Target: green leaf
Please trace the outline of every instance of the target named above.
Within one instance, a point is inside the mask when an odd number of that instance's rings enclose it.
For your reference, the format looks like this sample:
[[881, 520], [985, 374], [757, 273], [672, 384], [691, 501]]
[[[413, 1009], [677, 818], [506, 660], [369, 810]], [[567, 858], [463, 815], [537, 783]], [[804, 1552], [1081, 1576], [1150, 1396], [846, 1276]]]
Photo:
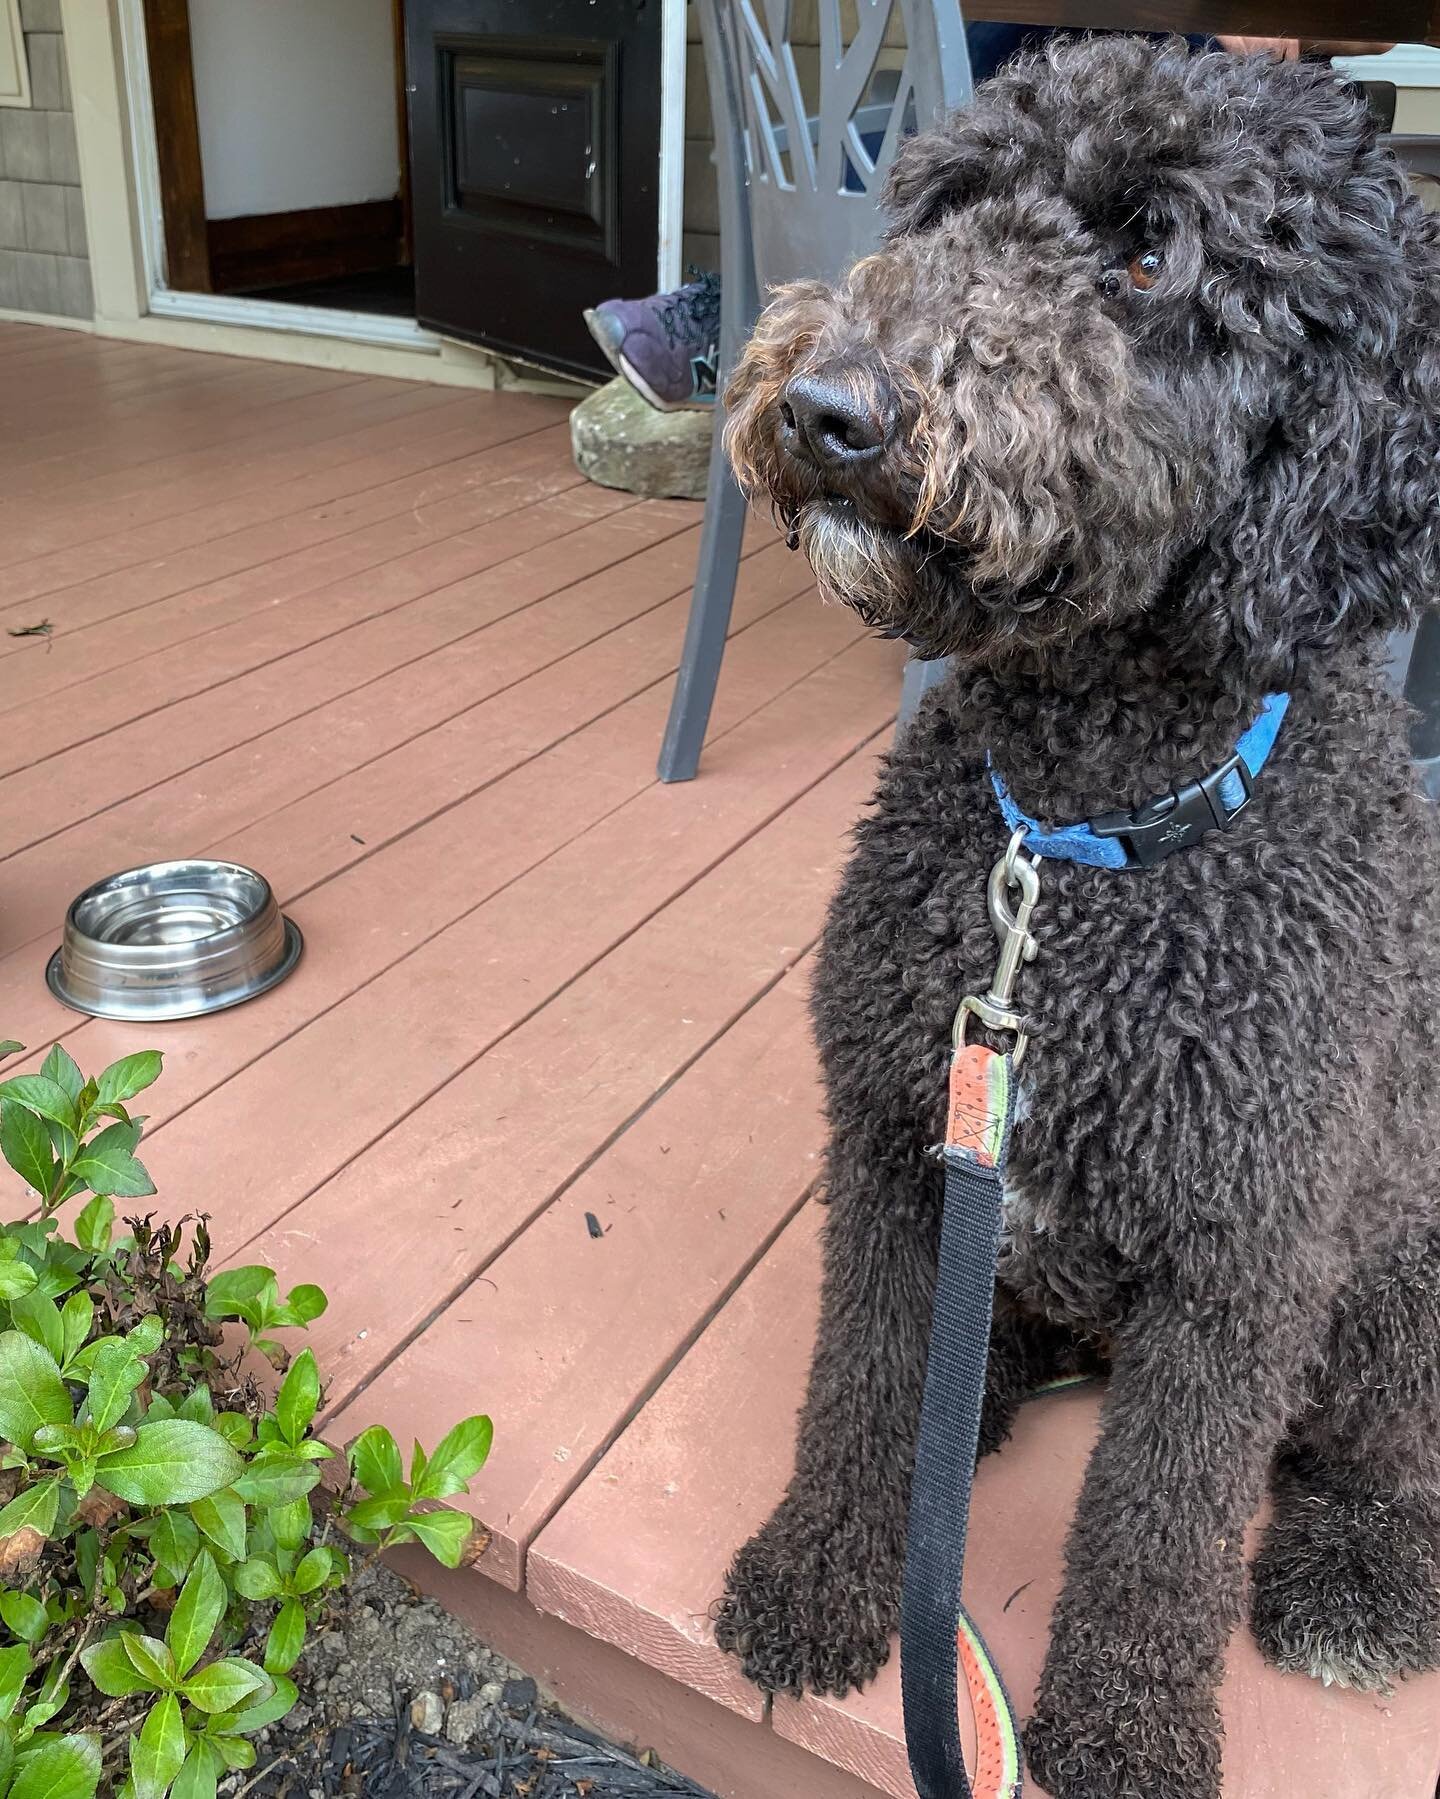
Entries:
[[113, 1233], [115, 1208], [111, 1199], [103, 1195], [95, 1195], [76, 1217], [73, 1228], [76, 1241], [80, 1246], [94, 1254], [102, 1253], [109, 1248]]
[[317, 1546], [309, 1551], [301, 1560], [294, 1572], [291, 1581], [294, 1592], [299, 1595], [306, 1595], [319, 1589], [329, 1576], [332, 1565], [331, 1551], [327, 1547]]
[[75, 1132], [78, 1122], [75, 1099], [59, 1083], [43, 1074], [15, 1076], [0, 1083], [0, 1099], [11, 1101], [42, 1117], [51, 1119], [67, 1130]]
[[216, 1714], [232, 1711], [269, 1684], [266, 1674], [251, 1662], [238, 1658], [230, 1658], [207, 1665], [187, 1680], [182, 1689], [185, 1697], [200, 1710], [209, 1714]]
[[233, 1484], [240, 1497], [249, 1504], [272, 1506], [288, 1503], [310, 1492], [320, 1481], [319, 1471], [310, 1464], [297, 1458], [276, 1457], [254, 1461]]
[[319, 1373], [313, 1352], [306, 1347], [295, 1359], [280, 1388], [275, 1405], [275, 1413], [279, 1428], [291, 1446], [300, 1444], [318, 1409], [321, 1389]]
[[474, 1519], [465, 1514], [450, 1509], [425, 1513], [412, 1513], [404, 1520], [423, 1545], [446, 1567], [458, 1568], [475, 1527]]
[[298, 1702], [299, 1694], [295, 1683], [285, 1676], [278, 1674], [271, 1677], [272, 1692], [254, 1705], [241, 1710], [230, 1720], [229, 1731], [238, 1734], [248, 1734], [262, 1729], [285, 1717]]
[[303, 1496], [287, 1504], [269, 1507], [266, 1513], [266, 1520], [277, 1547], [284, 1550], [298, 1550], [310, 1537], [314, 1521], [309, 1500]]
[[45, 1742], [26, 1758], [10, 1789], [9, 1799], [93, 1799], [99, 1784], [102, 1766], [102, 1752], [98, 1734], [74, 1733]]
[[176, 1682], [176, 1667], [174, 1655], [168, 1645], [159, 1639], [136, 1632], [125, 1632], [120, 1639], [124, 1650], [137, 1672], [145, 1676], [152, 1687], [158, 1690], [166, 1690]]
[[[105, 1431], [123, 1418], [129, 1408], [132, 1395], [147, 1376], [146, 1364], [136, 1356], [127, 1342], [102, 1343], [90, 1363], [88, 1403], [90, 1418], [98, 1430]], [[161, 1503], [159, 1499], [148, 1503]]]
[[54, 1357], [20, 1330], [0, 1333], [0, 1434], [27, 1451], [36, 1430], [45, 1424], [72, 1422], [71, 1402]]
[[253, 1426], [243, 1413], [222, 1412], [214, 1419], [214, 1427], [236, 1450], [243, 1450], [249, 1447], [254, 1435]]
[[27, 1264], [19, 1261], [0, 1261], [0, 1300], [13, 1301], [36, 1288], [38, 1278], [35, 1270]]
[[254, 1746], [247, 1739], [227, 1734], [210, 1739], [214, 1748], [220, 1753], [227, 1767], [233, 1770], [245, 1770], [253, 1767], [257, 1758]]
[[345, 1524], [354, 1524], [366, 1530], [384, 1530], [399, 1522], [408, 1512], [411, 1501], [408, 1493], [402, 1492], [364, 1500], [346, 1510], [343, 1516]]
[[489, 1416], [473, 1416], [455, 1426], [430, 1455], [422, 1474], [417, 1477], [414, 1488], [416, 1497], [441, 1499], [463, 1491], [488, 1458], [493, 1438], [493, 1426]]
[[[166, 1641], [174, 1655], [178, 1673], [184, 1677], [194, 1668], [209, 1645], [227, 1605], [226, 1588], [211, 1553], [201, 1550], [175, 1604], [166, 1633]], [[185, 1522], [192, 1532], [197, 1528], [186, 1518]]]
[[82, 1348], [93, 1325], [94, 1305], [90, 1295], [83, 1291], [76, 1291], [67, 1299], [60, 1313], [62, 1332], [62, 1353], [60, 1357], [63, 1366]]
[[170, 1693], [151, 1708], [138, 1737], [131, 1745], [130, 1764], [136, 1799], [162, 1799], [179, 1773], [186, 1758], [186, 1741], [179, 1699]]
[[31, 1732], [37, 1731], [64, 1709], [69, 1699], [69, 1685], [54, 1679], [62, 1671], [62, 1664], [58, 1663], [53, 1665], [40, 1697], [25, 1709], [23, 1720], [24, 1729]]
[[315, 1284], [305, 1283], [297, 1286], [288, 1293], [284, 1311], [290, 1315], [275, 1322], [305, 1326], [314, 1321], [324, 1314], [328, 1307], [328, 1298], [322, 1289]]
[[201, 1738], [193, 1744], [171, 1790], [171, 1799], [216, 1799], [218, 1776], [225, 1766], [224, 1760]]
[[36, 1431], [32, 1440], [32, 1453], [49, 1455], [82, 1449], [86, 1441], [86, 1431], [79, 1426], [72, 1424], [43, 1425]]
[[159, 1051], [150, 1050], [136, 1053], [120, 1059], [105, 1069], [98, 1078], [96, 1106], [107, 1106], [128, 1100], [154, 1082], [162, 1072], [163, 1058]]
[[132, 1154], [135, 1129], [116, 1122], [83, 1146], [71, 1165], [71, 1175], [98, 1194], [108, 1196], [141, 1197], [153, 1194], [156, 1190], [146, 1171]]
[[65, 1358], [65, 1338], [60, 1312], [53, 1300], [40, 1293], [31, 1293], [15, 1300], [11, 1307], [13, 1323], [52, 1356], [58, 1367]]
[[31, 1190], [44, 1197], [49, 1197], [56, 1178], [56, 1165], [49, 1134], [41, 1120], [14, 1100], [0, 1101], [0, 1154]]
[[280, 1609], [268, 1635], [264, 1658], [265, 1671], [272, 1675], [288, 1673], [298, 1659], [303, 1648], [306, 1629], [306, 1621], [303, 1606], [298, 1599], [289, 1599]]
[[31, 1595], [15, 1591], [0, 1592], [0, 1617], [15, 1636], [32, 1645], [39, 1642], [46, 1632], [49, 1622], [44, 1605]]
[[251, 1601], [265, 1601], [279, 1596], [282, 1590], [281, 1578], [275, 1566], [267, 1559], [256, 1557], [244, 1563], [234, 1570], [232, 1579], [235, 1590]]
[[2, 1040], [0, 1044], [0, 1057], [21, 1053], [25, 1050], [25, 1045], [16, 1040]]
[[23, 1644], [0, 1649], [0, 1719], [9, 1719], [18, 1704], [32, 1665], [30, 1650]]
[[235, 1483], [244, 1466], [239, 1456], [216, 1430], [184, 1420], [173, 1419], [140, 1425], [134, 1446], [103, 1458], [96, 1476], [100, 1485], [130, 1503], [143, 1506], [191, 1504]]
[[0, 1511], [0, 1548], [11, 1537], [25, 1528], [33, 1529], [43, 1538], [49, 1538], [54, 1531], [59, 1509], [59, 1483], [57, 1479], [46, 1479], [24, 1490]]
[[92, 1645], [81, 1652], [80, 1661], [91, 1681], [106, 1696], [118, 1698], [157, 1690], [157, 1682], [139, 1671], [125, 1649], [122, 1638], [117, 1636]]
[[390, 1493], [404, 1486], [404, 1474], [401, 1454], [393, 1436], [387, 1428], [376, 1425], [368, 1428], [353, 1441], [347, 1452], [357, 1481], [371, 1495], [378, 1496]]
[[243, 1315], [238, 1308], [252, 1305], [275, 1279], [274, 1271], [260, 1266], [248, 1266], [222, 1271], [212, 1276], [207, 1283], [205, 1307], [207, 1318], [216, 1319]]
[[62, 1046], [56, 1042], [41, 1065], [40, 1074], [60, 1086], [73, 1101], [78, 1101], [84, 1086], [84, 1078], [78, 1066]]
[[244, 1558], [246, 1547], [246, 1512], [244, 1502], [232, 1490], [222, 1490], [191, 1504], [191, 1515], [201, 1531], [232, 1560], [239, 1561]]
[[183, 1579], [195, 1558], [199, 1547], [199, 1531], [192, 1519], [185, 1512], [172, 1508], [162, 1513], [148, 1539], [150, 1551], [158, 1566], [173, 1577], [176, 1583]]
[[147, 1358], [156, 1351], [164, 1340], [165, 1333], [163, 1321], [157, 1313], [151, 1313], [145, 1317], [131, 1330], [127, 1333], [124, 1340], [134, 1355]]
[[212, 1423], [215, 1415], [213, 1400], [208, 1387], [202, 1383], [198, 1385], [186, 1396], [176, 1410], [176, 1415], [191, 1421], [208, 1424]]
[[[52, 1148], [58, 1162], [68, 1165], [78, 1149], [78, 1139], [75, 1133], [53, 1120], [47, 1118], [42, 1121]], [[65, 1184], [54, 1198], [56, 1202], [69, 1197], [79, 1190], [78, 1185], [67, 1174]]]

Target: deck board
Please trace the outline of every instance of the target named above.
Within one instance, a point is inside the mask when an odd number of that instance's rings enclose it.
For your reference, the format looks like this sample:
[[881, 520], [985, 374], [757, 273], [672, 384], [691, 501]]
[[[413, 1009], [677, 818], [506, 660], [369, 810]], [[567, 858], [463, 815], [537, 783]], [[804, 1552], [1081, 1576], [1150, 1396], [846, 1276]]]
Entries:
[[[144, 1151], [167, 1209], [208, 1209], [220, 1255], [269, 1258], [286, 1279], [318, 1279], [333, 1299], [316, 1332], [334, 1434], [378, 1417], [427, 1431], [492, 1404], [503, 1444], [474, 1503], [504, 1512], [482, 1583], [519, 1587], [532, 1538], [563, 1520], [567, 1503], [783, 1237], [814, 1183], [820, 1129], [803, 991], [826, 897], [894, 716], [901, 658], [814, 597], [807, 570], [760, 520], [749, 525], [727, 654], [700, 781], [665, 788], [653, 772], [690, 601], [700, 510], [592, 488], [570, 464], [562, 406], [529, 395], [467, 395], [0, 327], [0, 409], [40, 424], [0, 448], [0, 613], [9, 625], [51, 619], [51, 640], [0, 639], [0, 1015], [33, 1066], [54, 1037], [90, 1067], [150, 1042], [166, 1051]], [[260, 866], [308, 937], [301, 968], [273, 994], [226, 1015], [146, 1029], [67, 1013], [41, 981], [68, 899], [92, 878], [139, 859], [203, 851]], [[762, 1704], [731, 1671], [726, 1714], [764, 1734], [769, 1769], [800, 1753], [770, 1736]], [[470, 1313], [499, 1287], [481, 1345]], [[555, 1303], [589, 1279], [588, 1306]]]
[[[396, 404], [381, 396], [341, 417], [309, 418], [304, 429], [265, 425], [263, 453], [244, 454], [226, 446], [227, 454], [213, 458], [213, 475], [181, 483], [168, 476], [187, 459], [167, 457], [129, 472], [123, 484], [114, 477], [87, 483], [94, 497], [57, 548], [47, 548], [41, 537], [8, 545], [7, 588], [15, 599], [33, 599], [159, 556], [169, 555], [249, 525], [261, 524], [381, 483], [398, 475], [436, 465], [514, 434], [515, 427], [496, 418], [484, 437], [461, 409]], [[69, 471], [45, 464], [32, 477], [48, 491], [73, 479]]]
[[[715, 1644], [710, 1614], [734, 1549], [759, 1527], [782, 1493], [789, 1473], [796, 1407], [819, 1315], [819, 1205], [804, 1206], [670, 1378], [534, 1543], [527, 1567], [527, 1594], [536, 1605], [753, 1719], [764, 1716], [759, 1693]], [[802, 1076], [814, 1084], [813, 1055], [806, 1051]], [[809, 1148], [819, 1149], [819, 1126], [814, 1123]]]
[[[459, 584], [495, 565], [511, 563], [539, 545], [558, 543], [629, 506], [629, 497], [583, 486], [547, 496], [489, 525], [418, 544], [353, 575], [312, 589], [301, 607], [277, 605], [161, 649], [144, 658], [144, 690], [116, 679], [108, 668], [68, 684], [63, 707], [46, 696], [10, 708], [0, 749], [0, 772], [13, 772], [155, 712], [248, 675], [254, 671], [310, 652], [326, 659], [339, 636], [365, 627], [389, 632], [384, 616], [418, 601], [443, 605], [443, 596], [460, 597]], [[587, 533], [585, 547], [573, 546], [577, 562], [589, 574], [595, 533]], [[654, 534], [658, 539], [670, 522], [662, 510]]]
[[[55, 625], [75, 634], [124, 616], [127, 631], [136, 625], [134, 613], [174, 594], [202, 600], [216, 583], [271, 567], [282, 555], [297, 559], [342, 540], [362, 521], [371, 525], [403, 514], [447, 518], [446, 507], [484, 495], [498, 511], [519, 495], [573, 485], [577, 478], [568, 458], [565, 426], [549, 425], [449, 459], [434, 469], [425, 468], [296, 513], [233, 530], [171, 557], [153, 559], [43, 596]], [[35, 534], [50, 547], [64, 540], [64, 521], [60, 518]], [[0, 654], [26, 659], [31, 673], [37, 658], [26, 655], [31, 646], [10, 639]], [[4, 610], [0, 624], [23, 623], [12, 600]]]

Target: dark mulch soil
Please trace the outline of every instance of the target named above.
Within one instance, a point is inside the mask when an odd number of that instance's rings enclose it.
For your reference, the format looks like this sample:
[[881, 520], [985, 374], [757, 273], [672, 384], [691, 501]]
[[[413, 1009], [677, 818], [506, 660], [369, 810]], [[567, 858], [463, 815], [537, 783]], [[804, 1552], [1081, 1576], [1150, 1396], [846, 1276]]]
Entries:
[[415, 1729], [407, 1706], [388, 1722], [367, 1721], [341, 1726], [318, 1741], [310, 1740], [285, 1764], [272, 1768], [250, 1794], [299, 1799], [303, 1795], [365, 1795], [369, 1799], [621, 1799], [650, 1799], [663, 1794], [705, 1799], [701, 1789], [652, 1761], [646, 1761], [545, 1707], [534, 1705], [496, 1714], [475, 1746], [463, 1750]]
[[367, 1799], [661, 1799], [711, 1799], [705, 1791], [659, 1763], [647, 1750], [621, 1747], [570, 1718], [529, 1679], [452, 1618], [383, 1568], [359, 1576], [347, 1612], [312, 1645], [298, 1674], [304, 1700], [289, 1717], [259, 1740], [257, 1770], [222, 1783], [220, 1792], [237, 1799], [324, 1799], [361, 1794]]

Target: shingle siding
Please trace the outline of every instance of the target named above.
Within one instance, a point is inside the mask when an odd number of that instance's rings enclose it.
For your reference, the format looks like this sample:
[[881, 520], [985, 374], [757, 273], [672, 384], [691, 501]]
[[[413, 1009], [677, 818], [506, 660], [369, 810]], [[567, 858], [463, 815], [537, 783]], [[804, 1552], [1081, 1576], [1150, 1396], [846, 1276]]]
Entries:
[[93, 300], [72, 105], [58, 0], [21, 0], [21, 15], [30, 74], [33, 106], [0, 109], [0, 309], [81, 318], [93, 317]]

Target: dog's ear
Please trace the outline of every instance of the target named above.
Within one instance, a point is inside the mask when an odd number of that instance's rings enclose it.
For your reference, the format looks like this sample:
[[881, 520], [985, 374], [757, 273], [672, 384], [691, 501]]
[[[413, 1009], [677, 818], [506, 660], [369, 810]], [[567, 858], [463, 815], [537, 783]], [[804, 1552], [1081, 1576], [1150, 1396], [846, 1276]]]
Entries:
[[983, 164], [970, 138], [953, 127], [940, 125], [903, 139], [886, 178], [882, 203], [889, 220], [886, 235], [893, 238], [928, 229], [950, 207], [962, 202], [983, 171]]
[[1250, 661], [1270, 661], [1278, 677], [1298, 649], [1332, 647], [1346, 638], [1400, 628], [1440, 594], [1440, 216], [1425, 213], [1394, 158], [1377, 146], [1367, 125], [1364, 140], [1338, 180], [1317, 178], [1300, 200], [1308, 271], [1291, 289], [1290, 304], [1300, 329], [1281, 408], [1251, 464], [1241, 499], [1210, 535], [1202, 607], [1211, 649], [1238, 648]]

